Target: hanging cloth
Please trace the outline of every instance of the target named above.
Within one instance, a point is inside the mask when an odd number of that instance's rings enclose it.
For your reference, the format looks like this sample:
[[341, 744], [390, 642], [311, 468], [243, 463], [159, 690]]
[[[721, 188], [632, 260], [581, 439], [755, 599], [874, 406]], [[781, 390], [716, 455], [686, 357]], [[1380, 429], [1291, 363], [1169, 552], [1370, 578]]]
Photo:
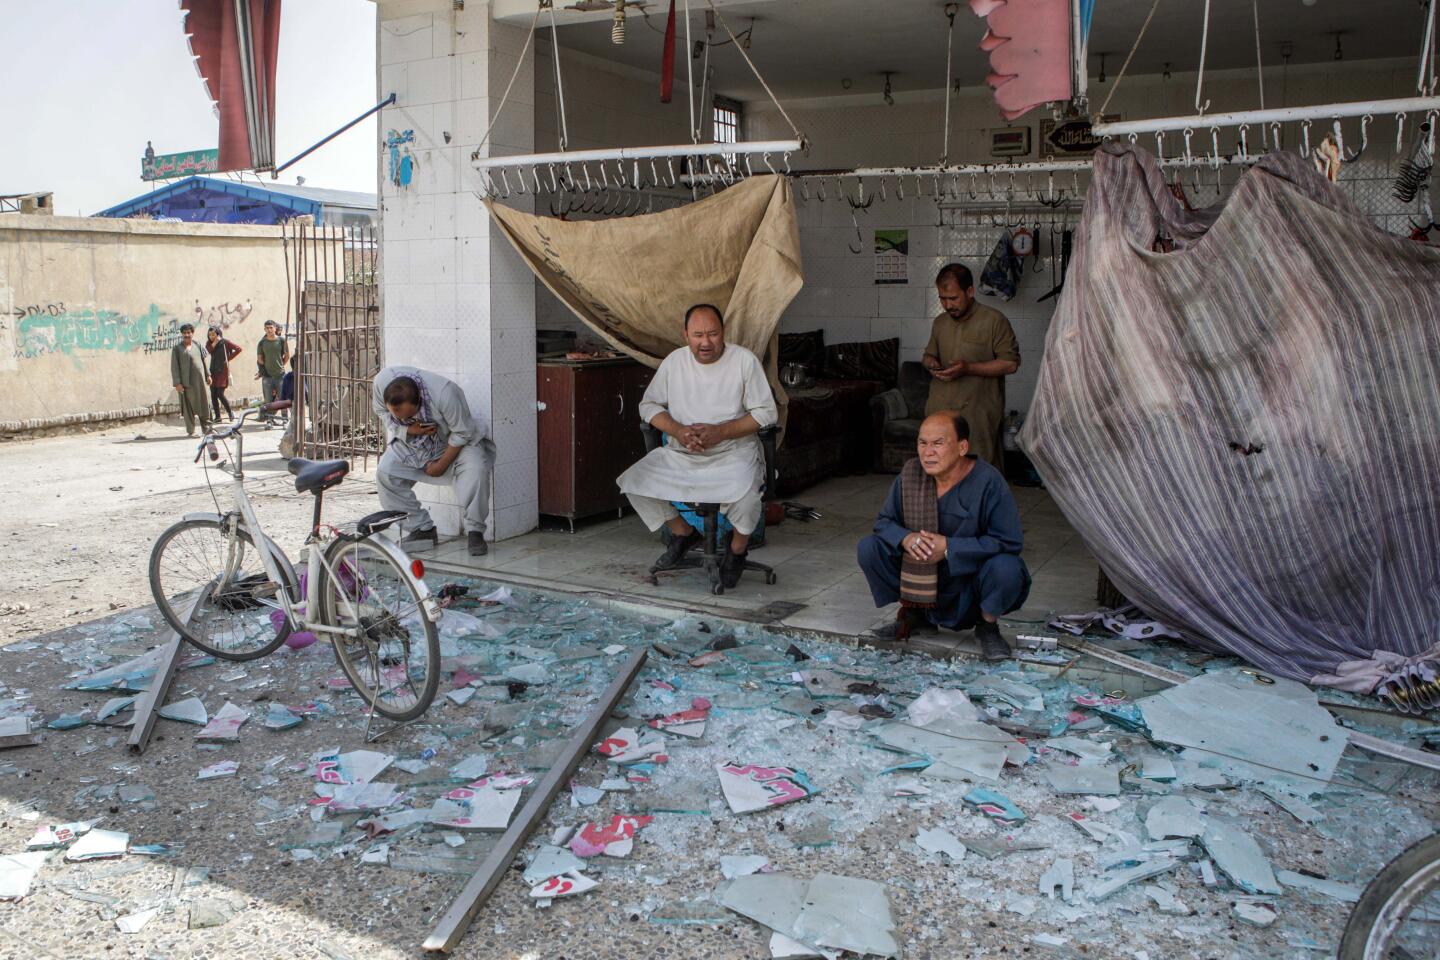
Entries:
[[668, 104], [672, 99], [674, 76], [674, 68], [676, 37], [676, 21], [675, 0], [671, 0], [663, 44], [660, 89], [660, 102]]
[[[1061, 509], [1125, 597], [1199, 646], [1229, 651], [1274, 674], [1358, 690], [1373, 690], [1407, 658], [1440, 658], [1440, 437], [1440, 252], [1376, 229], [1345, 195], [1293, 152], [1272, 152], [1243, 174], [1225, 205], [1187, 211], [1170, 191], [1153, 156], [1135, 147], [1111, 142], [1098, 150], [1068, 276], [1050, 327], [1036, 395], [1019, 440]], [[1150, 252], [1157, 235], [1170, 237], [1173, 253]]]
[[744, 346], [761, 358], [783, 415], [786, 396], [777, 379], [778, 327], [782, 312], [804, 284], [794, 200], [785, 177], [768, 175], [745, 180], [703, 200], [659, 213], [610, 220], [566, 221], [524, 213], [487, 199], [487, 210], [534, 273], [585, 325], [617, 349], [652, 367], [684, 342], [684, 312], [695, 303], [714, 303], [725, 315], [726, 341]]

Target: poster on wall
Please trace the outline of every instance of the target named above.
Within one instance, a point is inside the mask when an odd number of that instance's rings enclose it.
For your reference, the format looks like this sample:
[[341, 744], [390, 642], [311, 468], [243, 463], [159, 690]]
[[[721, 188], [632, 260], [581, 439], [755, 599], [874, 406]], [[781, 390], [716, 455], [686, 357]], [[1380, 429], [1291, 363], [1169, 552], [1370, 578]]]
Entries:
[[903, 229], [874, 230], [875, 284], [908, 284], [908, 229]]

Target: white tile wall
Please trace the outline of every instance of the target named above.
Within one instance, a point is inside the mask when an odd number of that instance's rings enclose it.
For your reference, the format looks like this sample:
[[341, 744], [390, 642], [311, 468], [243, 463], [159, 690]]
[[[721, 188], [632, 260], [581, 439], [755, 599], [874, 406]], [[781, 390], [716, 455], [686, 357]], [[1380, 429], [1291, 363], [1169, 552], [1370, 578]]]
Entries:
[[[448, 2], [385, 0], [380, 5], [382, 54], [378, 80], [383, 88], [396, 90], [399, 103], [387, 113], [381, 129], [414, 129], [415, 177], [407, 190], [384, 184], [382, 211], [382, 274], [386, 363], [411, 363], [453, 379], [465, 392], [474, 414], [502, 444], [504, 465], [495, 478], [496, 529], [503, 537], [522, 533], [535, 526], [534, 283], [531, 273], [506, 242], [495, 243], [495, 231], [474, 193], [477, 183], [469, 157], [486, 132], [499, 103], [488, 95], [508, 84], [525, 39], [525, 30], [490, 24], [488, 4], [472, 3], [469, 9], [454, 10]], [[534, 51], [524, 59], [507, 105], [486, 146], [498, 154], [534, 150]], [[417, 491], [446, 535], [458, 532], [461, 517], [448, 488], [422, 484]]]

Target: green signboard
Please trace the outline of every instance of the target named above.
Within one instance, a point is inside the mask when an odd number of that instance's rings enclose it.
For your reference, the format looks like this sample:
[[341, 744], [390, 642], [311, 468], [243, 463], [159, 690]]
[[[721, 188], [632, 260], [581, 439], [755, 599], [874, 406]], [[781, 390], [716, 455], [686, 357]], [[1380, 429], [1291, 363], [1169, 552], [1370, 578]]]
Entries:
[[151, 181], [219, 172], [219, 149], [208, 149], [165, 155], [155, 155], [149, 150], [142, 158], [142, 180]]

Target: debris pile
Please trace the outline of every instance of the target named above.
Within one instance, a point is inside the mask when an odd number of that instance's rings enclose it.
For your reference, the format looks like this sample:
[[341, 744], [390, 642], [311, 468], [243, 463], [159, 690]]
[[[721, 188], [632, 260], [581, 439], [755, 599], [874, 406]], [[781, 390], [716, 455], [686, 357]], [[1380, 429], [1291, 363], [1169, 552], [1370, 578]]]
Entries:
[[[184, 851], [180, 824], [153, 818], [142, 831], [129, 824], [179, 765], [189, 789], [245, 798], [254, 813], [236, 844], [243, 861], [322, 871], [347, 860], [369, 871], [465, 877], [476, 871], [631, 651], [643, 644], [653, 653], [497, 895], [530, 916], [560, 915], [597, 896], [654, 932], [749, 926], [773, 957], [981, 953], [989, 936], [1050, 948], [1111, 938], [1123, 922], [1131, 955], [1186, 956], [1192, 945], [1236, 937], [1259, 950], [1333, 950], [1346, 909], [1383, 861], [1435, 826], [1435, 774], [1345, 751], [1348, 733], [1308, 688], [1175, 647], [1138, 627], [1107, 642], [1194, 677], [1180, 686], [1131, 696], [1054, 644], [999, 666], [856, 648], [713, 619], [644, 617], [579, 600], [461, 582], [447, 588], [441, 633], [443, 694], [420, 721], [364, 742], [365, 708], [322, 643], [239, 665], [187, 655], [161, 713], [168, 766], [124, 764], [118, 735], [159, 666], [140, 614], [128, 614], [56, 649], [10, 645], [71, 660], [70, 696], [0, 689], [0, 721], [45, 727], [115, 774], [32, 805], [34, 840], [0, 857], [0, 899], [67, 884], [67, 871], [94, 859], [175, 857]], [[206, 882], [179, 879], [166, 895], [104, 905], [127, 933], [184, 912], [191, 929], [226, 923], [240, 907]], [[90, 811], [103, 800], [122, 812], [95, 818]]]

